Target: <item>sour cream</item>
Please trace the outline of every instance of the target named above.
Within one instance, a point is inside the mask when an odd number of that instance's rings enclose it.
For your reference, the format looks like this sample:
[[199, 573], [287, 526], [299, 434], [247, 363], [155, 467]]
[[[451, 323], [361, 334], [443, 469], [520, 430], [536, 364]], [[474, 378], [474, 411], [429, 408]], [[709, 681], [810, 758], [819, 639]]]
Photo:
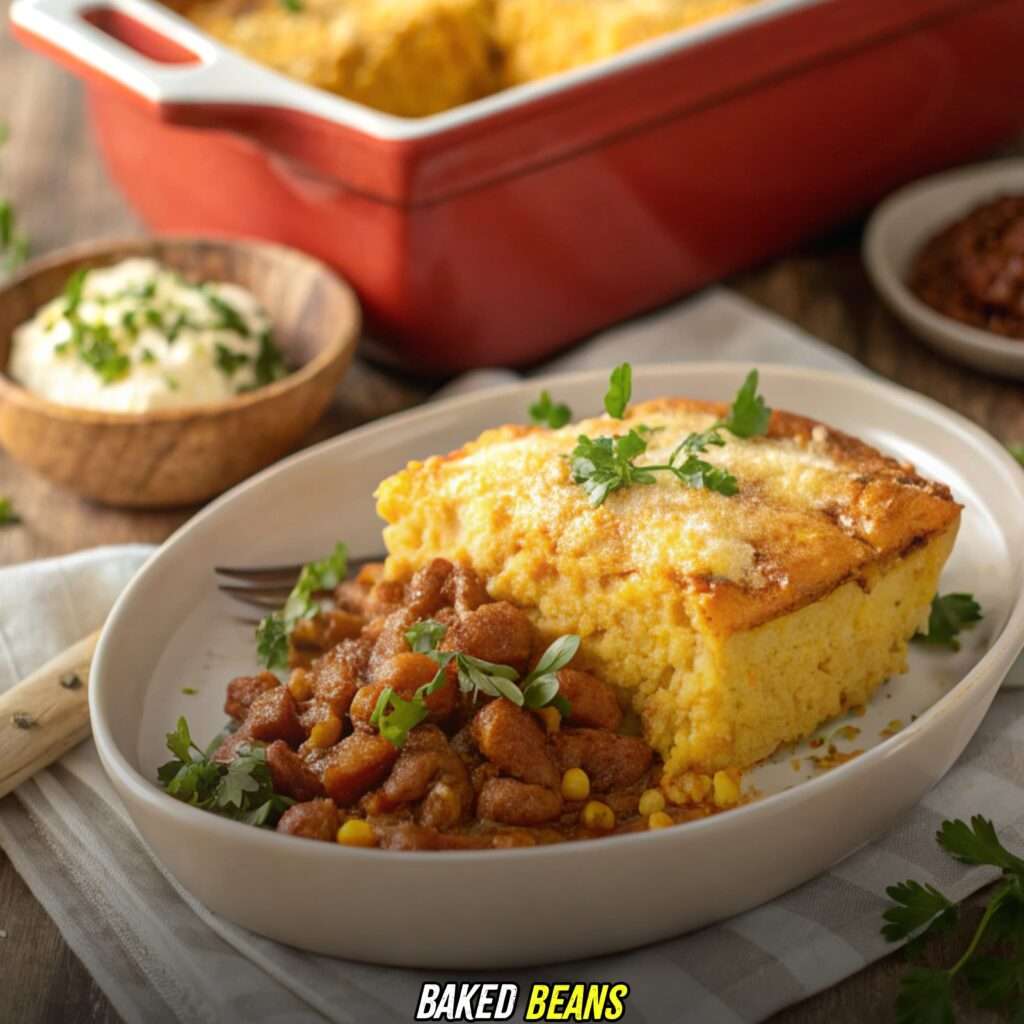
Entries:
[[14, 332], [8, 373], [26, 389], [59, 404], [118, 412], [138, 412], [215, 402], [267, 384], [287, 372], [272, 336], [272, 321], [250, 291], [230, 283], [191, 284], [173, 271], [150, 259], [130, 259], [112, 267], [93, 270], [71, 279], [64, 294], [48, 303]]

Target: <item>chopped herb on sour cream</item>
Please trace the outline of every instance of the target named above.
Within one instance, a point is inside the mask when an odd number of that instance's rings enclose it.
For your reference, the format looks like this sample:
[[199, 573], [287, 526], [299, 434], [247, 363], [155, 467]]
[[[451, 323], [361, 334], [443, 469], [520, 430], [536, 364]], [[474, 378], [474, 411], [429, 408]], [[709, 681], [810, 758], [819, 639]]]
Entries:
[[238, 285], [223, 283], [192, 284], [175, 272], [149, 259], [131, 259], [109, 268], [75, 272], [62, 293], [15, 331], [9, 372], [27, 389], [61, 404], [114, 411], [131, 412], [218, 401], [268, 384], [287, 374], [281, 353], [274, 341], [271, 320], [252, 294]]

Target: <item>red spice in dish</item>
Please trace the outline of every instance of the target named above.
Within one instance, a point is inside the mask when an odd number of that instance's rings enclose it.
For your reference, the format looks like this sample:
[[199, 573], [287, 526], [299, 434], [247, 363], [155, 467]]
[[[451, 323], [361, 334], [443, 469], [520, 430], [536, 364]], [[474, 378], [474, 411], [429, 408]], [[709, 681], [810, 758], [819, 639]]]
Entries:
[[927, 242], [917, 255], [910, 274], [909, 286], [920, 299], [939, 312], [960, 322], [1011, 338], [1024, 339], [1024, 196], [1003, 196], [979, 206]]

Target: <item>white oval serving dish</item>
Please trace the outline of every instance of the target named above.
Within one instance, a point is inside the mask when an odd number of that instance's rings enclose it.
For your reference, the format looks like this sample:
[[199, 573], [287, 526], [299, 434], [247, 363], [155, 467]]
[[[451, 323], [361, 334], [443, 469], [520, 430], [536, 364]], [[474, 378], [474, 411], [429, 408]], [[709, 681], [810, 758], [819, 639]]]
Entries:
[[[863, 755], [827, 773], [808, 776], [791, 769], [791, 758], [813, 750], [788, 751], [754, 772], [748, 781], [765, 796], [739, 809], [680, 827], [591, 841], [505, 851], [400, 853], [341, 848], [244, 826], [189, 807], [166, 796], [153, 782], [157, 765], [167, 758], [163, 735], [184, 713], [203, 742], [222, 727], [225, 683], [255, 665], [251, 629], [235, 620], [236, 610], [217, 591], [211, 566], [309, 560], [344, 538], [355, 555], [381, 550], [372, 496], [376, 483], [410, 459], [454, 448], [486, 427], [520, 420], [543, 384], [582, 415], [597, 410], [606, 380], [604, 370], [533, 381], [445, 401], [371, 425], [297, 455], [234, 489], [177, 532], [129, 585], [108, 619], [95, 659], [90, 697], [94, 735], [104, 765], [136, 826], [165, 867], [208, 908], [263, 935], [317, 952], [373, 962], [437, 968], [490, 968], [547, 963], [611, 952], [684, 932], [759, 904], [812, 877], [887, 829], [948, 770], [970, 739], [1024, 640], [1024, 474], [997, 442], [961, 417], [927, 399], [875, 380], [781, 367], [765, 367], [761, 386], [771, 405], [817, 417], [916, 463], [924, 474], [945, 480], [965, 507], [960, 539], [943, 578], [943, 590], [973, 590], [986, 612], [957, 655], [914, 648], [910, 673], [883, 686], [858, 724]], [[692, 364], [635, 369], [636, 398], [673, 395], [720, 399], [733, 394], [745, 370], [736, 364]], [[881, 731], [892, 718], [911, 723], [887, 741]]]
[[914, 256], [927, 241], [977, 206], [1000, 195], [1024, 193], [1024, 159], [1008, 159], [949, 171], [917, 181], [895, 192], [878, 206], [866, 226], [863, 245], [863, 260], [874, 285], [890, 308], [916, 335], [951, 358], [986, 372], [1024, 379], [1024, 340], [1016, 340], [959, 322], [936, 311], [916, 297], [905, 282]]

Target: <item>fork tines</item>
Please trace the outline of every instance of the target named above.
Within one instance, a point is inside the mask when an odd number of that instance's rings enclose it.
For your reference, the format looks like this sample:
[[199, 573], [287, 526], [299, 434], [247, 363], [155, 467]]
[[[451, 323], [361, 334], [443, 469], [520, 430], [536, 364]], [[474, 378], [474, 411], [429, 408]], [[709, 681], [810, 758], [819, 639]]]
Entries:
[[[236, 582], [218, 582], [218, 589], [237, 601], [261, 609], [276, 609], [282, 606], [298, 579], [303, 567], [302, 563], [287, 565], [244, 567], [215, 566], [214, 571], [217, 575]], [[348, 560], [349, 574], [355, 574], [367, 564], [382, 561], [385, 555], [376, 555]]]

